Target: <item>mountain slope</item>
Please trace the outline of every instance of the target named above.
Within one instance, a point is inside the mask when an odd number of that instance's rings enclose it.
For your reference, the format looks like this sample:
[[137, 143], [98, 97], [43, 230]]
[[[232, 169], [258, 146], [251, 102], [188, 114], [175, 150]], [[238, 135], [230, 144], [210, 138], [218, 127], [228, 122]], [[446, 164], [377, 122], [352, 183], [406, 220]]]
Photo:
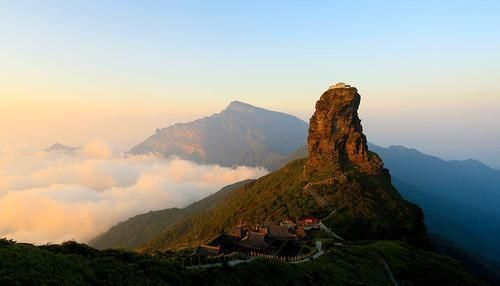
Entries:
[[429, 230], [449, 240], [471, 252], [474, 252], [496, 262], [500, 262], [500, 251], [498, 247], [498, 237], [500, 237], [500, 211], [498, 207], [500, 203], [500, 172], [473, 160], [461, 161], [447, 161], [410, 149], [400, 146], [392, 146], [388, 148], [384, 148], [373, 145], [370, 147], [379, 153], [394, 176], [394, 184], [405, 198], [420, 205], [426, 215], [426, 220]]
[[391, 183], [390, 175], [382, 166], [382, 162], [376, 154], [369, 152], [357, 113], [360, 101], [360, 96], [355, 88], [342, 86], [329, 89], [321, 97], [316, 106], [316, 111], [311, 120], [308, 143], [310, 158], [293, 161], [281, 169], [246, 185], [232, 192], [220, 203], [209, 212], [189, 218], [172, 226], [144, 246], [143, 250], [165, 250], [176, 248], [193, 246], [201, 242], [206, 242], [223, 231], [228, 231], [240, 221], [251, 223], [276, 222], [287, 216], [298, 218], [310, 215], [324, 217], [335, 210], [335, 216], [325, 222], [341, 235], [351, 239], [402, 239], [416, 243], [425, 243], [425, 229], [422, 212], [418, 207], [403, 200]]
[[[283, 217], [290, 216], [296, 218], [307, 216], [325, 217], [334, 209], [338, 210], [333, 219], [325, 222], [328, 226], [333, 228], [338, 234], [348, 239], [405, 239], [411, 241], [419, 241], [425, 232], [422, 222], [422, 215], [418, 208], [402, 200], [387, 180], [383, 181], [357, 174], [348, 174], [349, 182], [337, 183], [334, 188], [328, 185], [321, 185], [312, 192], [304, 191], [304, 187], [307, 183], [302, 176], [306, 160], [302, 159], [294, 161], [278, 171], [265, 176], [234, 191], [225, 199], [209, 212], [191, 217], [168, 228], [157, 237], [145, 245], [143, 249], [166, 250], [195, 246], [200, 243], [206, 243], [223, 231], [229, 231], [242, 220], [252, 224], [266, 222], [279, 222]], [[323, 206], [319, 198], [329, 203]], [[369, 190], [370, 194], [363, 193]]]
[[187, 285], [344, 285], [394, 285], [383, 263], [383, 257], [399, 285], [485, 285], [468, 273], [456, 260], [418, 249], [396, 241], [382, 241], [366, 244], [346, 244], [342, 247], [336, 248], [311, 262], [296, 264], [283, 263], [275, 260], [257, 259], [250, 263], [243, 263], [233, 267], [229, 267], [191, 270], [184, 267], [174, 259], [119, 251], [99, 251], [74, 242], [68, 242], [61, 245], [36, 246], [0, 240], [0, 285]]
[[307, 132], [307, 123], [293, 116], [256, 107], [240, 102], [234, 101], [224, 110], [220, 113], [187, 123], [177, 124], [161, 129], [142, 143], [132, 148], [129, 153], [140, 154], [152, 152], [160, 154], [167, 157], [174, 156], [206, 164], [218, 164], [224, 166], [246, 165], [251, 166], [262, 166], [272, 170], [278, 167], [277, 163], [289, 153], [304, 145]]
[[165, 229], [191, 216], [208, 211], [221, 201], [232, 191], [252, 181], [253, 180], [247, 180], [229, 185], [223, 188], [219, 191], [209, 196], [182, 209], [174, 208], [157, 211], [153, 211], [135, 216], [125, 221], [118, 224], [90, 241], [89, 245], [98, 249], [122, 248], [132, 250], [151, 240], [159, 234]]
[[[368, 148], [357, 113], [360, 97], [356, 89], [342, 84], [335, 86], [324, 93], [316, 105], [316, 111], [311, 120], [307, 147], [310, 158], [294, 160], [279, 170], [257, 180], [245, 183], [209, 203], [209, 207], [164, 227], [162, 232], [143, 246], [142, 250], [155, 253], [154, 257], [144, 256], [134, 257], [128, 254], [109, 252], [112, 256], [104, 259], [116, 269], [122, 268], [120, 259], [126, 260], [128, 281], [148, 281], [152, 277], [186, 284], [211, 285], [241, 284], [246, 285], [264, 284], [277, 285], [393, 285], [392, 277], [402, 285], [482, 285], [479, 281], [471, 275], [455, 260], [416, 248], [414, 246], [428, 246], [422, 212], [419, 207], [404, 200], [392, 185], [388, 170], [383, 168], [382, 160]], [[306, 216], [329, 217], [322, 222], [347, 240], [340, 246], [331, 241], [325, 242], [326, 253], [313, 261], [297, 265], [259, 259], [230, 268], [189, 271], [183, 268], [172, 269], [167, 263], [157, 264], [156, 258], [169, 257], [165, 261], [175, 260], [175, 255], [160, 252], [194, 246], [207, 242], [222, 232], [230, 230], [241, 221], [249, 223], [277, 222], [287, 216], [298, 218]], [[385, 241], [386, 239], [407, 241], [414, 247], [400, 241]], [[93, 273], [94, 269], [86, 269], [87, 273]], [[299, 151], [292, 156], [301, 156]], [[122, 276], [118, 274], [116, 279], [120, 280]]]
[[[476, 200], [483, 198], [497, 206], [500, 202], [496, 195], [500, 189], [499, 178], [499, 172], [473, 160], [461, 161], [445, 161], [438, 158], [424, 154], [415, 150], [399, 146], [387, 148], [369, 144], [369, 149], [377, 152], [384, 161], [386, 167], [391, 171], [393, 182], [405, 199], [418, 204], [423, 208], [426, 215], [426, 221], [431, 232], [436, 233], [448, 239], [470, 251], [477, 253], [490, 259], [498, 261], [497, 238], [500, 234], [499, 218], [494, 211], [485, 211], [482, 204]], [[143, 229], [155, 229], [155, 233], [147, 236], [150, 239], [178, 221], [168, 222], [167, 218], [161, 218], [162, 211], [148, 214], [151, 218], [135, 225], [141, 225], [140, 231], [144, 233]], [[303, 146], [273, 164], [277, 165], [284, 165], [291, 160], [308, 157], [307, 148]], [[107, 244], [95, 244], [101, 248], [110, 247], [137, 247], [138, 242], [127, 246], [125, 241], [119, 244], [115, 241]], [[154, 227], [159, 220], [164, 227]], [[128, 240], [128, 236], [122, 236], [124, 240]], [[104, 241], [106, 236], [100, 240]], [[144, 239], [140, 240], [144, 243]]]
[[[497, 182], [500, 174], [497, 170], [492, 169], [481, 163], [473, 160], [457, 161], [458, 160], [446, 161], [403, 146], [393, 146], [385, 148], [369, 143], [369, 148], [377, 153], [384, 160], [384, 164], [391, 172], [393, 184], [405, 199], [420, 206], [424, 210], [426, 226], [432, 234], [431, 239], [433, 244], [438, 244], [440, 249], [454, 249], [454, 253], [446, 250], [445, 254], [453, 254], [459, 259], [464, 259], [465, 263], [472, 265], [473, 270], [479, 269], [478, 273], [500, 280], [500, 269], [495, 263], [499, 263], [500, 257], [500, 250], [498, 246], [498, 237], [500, 237], [500, 218], [497, 210], [484, 210], [482, 204], [473, 197], [478, 196], [490, 201], [495, 205], [500, 205], [498, 197], [500, 186]], [[305, 159], [308, 155], [306, 148], [299, 148], [294, 154], [294, 158], [301, 157]], [[446, 238], [435, 240], [436, 236]]]

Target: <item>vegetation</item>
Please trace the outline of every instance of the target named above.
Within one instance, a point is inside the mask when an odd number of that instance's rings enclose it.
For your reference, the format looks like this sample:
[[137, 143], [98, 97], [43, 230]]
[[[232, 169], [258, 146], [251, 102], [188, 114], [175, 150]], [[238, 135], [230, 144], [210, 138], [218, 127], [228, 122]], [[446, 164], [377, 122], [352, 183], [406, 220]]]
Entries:
[[473, 253], [471, 253], [449, 241], [437, 235], [431, 233], [429, 237], [434, 248], [437, 253], [448, 256], [459, 261], [464, 264], [464, 267], [469, 271], [477, 276], [482, 278], [494, 285], [500, 285], [500, 264]]
[[393, 146], [385, 148], [370, 144], [371, 149], [377, 152], [383, 159], [386, 167], [390, 169], [394, 178], [393, 183], [404, 198], [419, 205], [425, 213], [427, 226], [429, 231], [437, 234], [470, 252], [500, 264], [500, 249], [498, 245], [498, 238], [500, 234], [500, 210], [498, 206], [500, 201], [500, 171], [492, 169], [485, 165], [473, 160], [457, 161], [447, 161], [401, 146]]
[[0, 239], [0, 285], [392, 285], [389, 276], [380, 257], [385, 259], [400, 285], [480, 285], [482, 284], [469, 274], [455, 260], [417, 249], [400, 242], [390, 241], [350, 244], [331, 249], [327, 253], [316, 260], [300, 264], [288, 264], [272, 260], [260, 259], [232, 267], [226, 266], [207, 269], [186, 269], [171, 256], [161, 255], [153, 256], [118, 250], [100, 251], [72, 241], [59, 245], [34, 246]]
[[325, 223], [341, 236], [347, 239], [402, 239], [416, 245], [427, 247], [428, 243], [425, 235], [426, 231], [423, 221], [423, 214], [419, 207], [404, 200], [392, 185], [389, 174], [383, 177], [370, 175], [354, 170], [346, 172], [347, 182], [337, 184], [333, 189], [328, 186], [319, 186], [317, 193], [321, 194], [331, 202], [338, 211], [335, 216], [331, 216]]
[[231, 192], [216, 206], [208, 211], [197, 214], [168, 227], [158, 236], [143, 246], [142, 250], [169, 250], [195, 246], [201, 243], [206, 243], [222, 232], [231, 230], [242, 221], [252, 224], [271, 222], [278, 222], [286, 216], [297, 218], [307, 216], [326, 217], [334, 210], [338, 210], [335, 215], [324, 223], [333, 227], [335, 231], [349, 239], [403, 239], [412, 243], [422, 245], [426, 243], [422, 212], [418, 207], [403, 200], [391, 184], [389, 177], [372, 176], [359, 172], [354, 169], [347, 172], [328, 172], [331, 176], [336, 178], [325, 183], [315, 184], [305, 187], [309, 183], [303, 172], [306, 159], [300, 159], [291, 162], [280, 170], [249, 183]]
[[145, 214], [138, 215], [118, 224], [103, 234], [93, 239], [89, 244], [93, 247], [100, 249], [121, 248], [131, 250], [135, 249], [159, 235], [163, 230], [183, 220], [199, 213], [208, 211], [221, 201], [232, 191], [252, 181], [253, 180], [247, 180], [229, 185], [225, 187], [218, 192], [208, 197], [190, 205], [183, 209], [175, 208], [149, 212]]
[[317, 214], [314, 201], [305, 199], [301, 192], [304, 182], [300, 173], [304, 163], [304, 159], [292, 162], [277, 172], [272, 173], [231, 192], [221, 203], [211, 210], [189, 218], [168, 228], [157, 237], [145, 245], [144, 249], [161, 250], [168, 250], [174, 248], [193, 246], [203, 242], [208, 242], [223, 231], [231, 231], [239, 222], [244, 221], [250, 223], [259, 223], [271, 220], [280, 220], [286, 215], [297, 217]]
[[[118, 239], [140, 235], [144, 235], [127, 248], [131, 249], [143, 244], [142, 250], [154, 254], [160, 251], [188, 249], [202, 243], [206, 243], [222, 232], [229, 231], [240, 222], [255, 223], [276, 222], [287, 216], [298, 218], [306, 216], [326, 217], [334, 211], [334, 215], [322, 221], [329, 227], [349, 241], [370, 240], [385, 240], [368, 243], [352, 242], [339, 246], [319, 232], [316, 238], [323, 241], [323, 246], [330, 248], [325, 255], [314, 261], [298, 265], [284, 264], [276, 261], [258, 260], [252, 263], [229, 267], [201, 270], [188, 270], [182, 267], [180, 261], [166, 255], [129, 254], [122, 251], [104, 251], [93, 257], [112, 257], [111, 266], [121, 269], [120, 263], [132, 263], [128, 279], [134, 281], [132, 275], [145, 275], [141, 279], [149, 284], [168, 285], [173, 281], [181, 281], [185, 285], [241, 284], [280, 285], [391, 285], [389, 277], [382, 261], [386, 261], [397, 281], [402, 285], [477, 285], [481, 284], [453, 259], [419, 249], [402, 242], [386, 241], [397, 239], [425, 249], [429, 247], [422, 212], [419, 207], [404, 200], [393, 186], [388, 172], [382, 176], [368, 175], [347, 164], [340, 169], [333, 165], [308, 178], [304, 173], [305, 158], [290, 163], [283, 168], [258, 180], [242, 182], [228, 187], [213, 195], [184, 209], [173, 209], [141, 215], [117, 226], [105, 235], [115, 235]], [[489, 263], [478, 263], [454, 250], [446, 249], [445, 253], [466, 261], [466, 268], [495, 283], [497, 278], [490, 270]], [[128, 261], [121, 261], [123, 257], [133, 257], [148, 267], [163, 268], [167, 274], [160, 271], [151, 278], [149, 269]], [[82, 269], [93, 275], [85, 281], [99, 281], [92, 269]], [[301, 249], [302, 254], [314, 252], [314, 246]], [[60, 253], [58, 247], [40, 249]]]

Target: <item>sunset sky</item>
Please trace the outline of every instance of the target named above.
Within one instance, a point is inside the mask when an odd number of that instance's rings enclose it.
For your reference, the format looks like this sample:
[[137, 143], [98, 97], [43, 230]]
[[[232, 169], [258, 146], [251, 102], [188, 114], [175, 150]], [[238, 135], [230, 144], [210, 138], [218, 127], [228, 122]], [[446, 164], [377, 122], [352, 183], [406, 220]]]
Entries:
[[307, 121], [314, 109], [314, 103], [329, 85], [342, 81], [358, 87], [363, 97], [360, 113], [369, 141], [383, 145], [400, 144], [448, 159], [475, 158], [500, 169], [500, 2], [493, 1], [324, 1], [130, 1], [0, 1], [0, 145], [46, 147], [56, 142], [72, 145], [83, 145], [94, 140], [102, 140], [119, 150], [126, 150], [153, 133], [155, 129], [219, 112], [234, 99], [262, 107], [291, 113]]

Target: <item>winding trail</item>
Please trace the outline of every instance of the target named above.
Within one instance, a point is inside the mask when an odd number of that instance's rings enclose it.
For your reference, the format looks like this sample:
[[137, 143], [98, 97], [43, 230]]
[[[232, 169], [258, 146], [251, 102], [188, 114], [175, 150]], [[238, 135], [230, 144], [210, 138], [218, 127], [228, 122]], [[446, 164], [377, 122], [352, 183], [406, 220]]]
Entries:
[[395, 286], [399, 286], [399, 285], [395, 279], [395, 278], [391, 270], [384, 257], [378, 253], [374, 253], [380, 258], [382, 264], [383, 264], [391, 280]]
[[331, 216], [335, 214], [337, 210], [333, 210], [329, 215], [324, 218], [318, 223], [320, 227], [320, 229], [328, 233], [334, 237], [339, 240], [344, 241], [344, 239], [338, 235], [325, 225], [322, 221], [327, 219]]
[[318, 194], [312, 189], [311, 188], [312, 186], [322, 184], [322, 182], [318, 183], [313, 183], [309, 182], [303, 187], [303, 191], [308, 192], [309, 192], [314, 199], [320, 208], [321, 207], [329, 207], [329, 202], [324, 198]]
[[[222, 267], [223, 265], [223, 263], [215, 263], [211, 264], [206, 264], [190, 266], [186, 266], [187, 269], [201, 269], [218, 267]], [[228, 266], [232, 267], [242, 263], [249, 263], [256, 259], [255, 257], [251, 257], [251, 258], [244, 260], [239, 260], [239, 259], [227, 261]]]
[[322, 242], [318, 240], [315, 243], [317, 251], [313, 256], [301, 260], [295, 261], [290, 262], [288, 263], [294, 264], [298, 264], [310, 261], [316, 259], [325, 253], [322, 248]]
[[338, 211], [336, 209], [334, 210], [328, 215], [324, 218], [321, 220], [327, 220], [328, 219]]
[[335, 238], [339, 240], [344, 241], [342, 237], [338, 235], [325, 225], [322, 221], [326, 220], [335, 214], [337, 210], [330, 207], [331, 205], [327, 199], [317, 193], [312, 187], [318, 185], [329, 184], [333, 184], [334, 178], [330, 177], [318, 182], [309, 182], [303, 187], [303, 191], [310, 193], [312, 197], [313, 197], [320, 207], [326, 207], [331, 210], [330, 214], [329, 214], [318, 223], [321, 229], [331, 235]]

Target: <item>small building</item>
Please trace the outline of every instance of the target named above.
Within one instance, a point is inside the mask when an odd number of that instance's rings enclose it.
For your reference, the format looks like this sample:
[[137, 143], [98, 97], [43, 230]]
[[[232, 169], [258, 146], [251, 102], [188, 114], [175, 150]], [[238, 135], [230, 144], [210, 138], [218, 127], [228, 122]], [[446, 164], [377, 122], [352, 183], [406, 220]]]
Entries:
[[297, 238], [302, 239], [307, 238], [307, 234], [304, 229], [304, 228], [299, 226], [295, 228], [295, 233], [297, 237]]
[[289, 228], [287, 229], [293, 229], [295, 226], [296, 225], [294, 221], [291, 217], [288, 217], [286, 218], [282, 221], [280, 223], [281, 226], [285, 226]]
[[258, 251], [260, 252], [269, 250], [269, 247], [265, 240], [265, 234], [254, 232], [250, 232], [247, 237], [241, 240], [238, 244], [242, 249], [252, 251]]
[[345, 88], [351, 88], [351, 86], [342, 82], [338, 82], [340, 83], [336, 83], [336, 84], [329, 87], [329, 89]]
[[297, 223], [299, 226], [303, 227], [304, 230], [316, 229], [320, 229], [319, 222], [321, 221], [317, 218], [313, 217], [307, 217], [300, 219]]
[[194, 256], [204, 256], [206, 257], [217, 256], [220, 254], [220, 250], [221, 250], [220, 246], [214, 246], [204, 245], [200, 245], [196, 250], [193, 255]]
[[317, 224], [319, 223], [319, 219], [314, 217], [307, 217], [300, 219], [298, 222], [299, 225], [308, 225]]
[[270, 239], [287, 239], [291, 237], [290, 233], [289, 232], [289, 228], [285, 225], [269, 225], [267, 228], [267, 233]]
[[215, 247], [220, 247], [219, 254], [229, 254], [237, 251], [239, 247], [238, 248], [237, 243], [240, 239], [238, 236], [225, 233], [223, 233], [217, 237], [208, 244], [208, 246]]
[[243, 239], [247, 237], [250, 231], [250, 228], [245, 224], [241, 224], [236, 227], [235, 232], [240, 239]]

